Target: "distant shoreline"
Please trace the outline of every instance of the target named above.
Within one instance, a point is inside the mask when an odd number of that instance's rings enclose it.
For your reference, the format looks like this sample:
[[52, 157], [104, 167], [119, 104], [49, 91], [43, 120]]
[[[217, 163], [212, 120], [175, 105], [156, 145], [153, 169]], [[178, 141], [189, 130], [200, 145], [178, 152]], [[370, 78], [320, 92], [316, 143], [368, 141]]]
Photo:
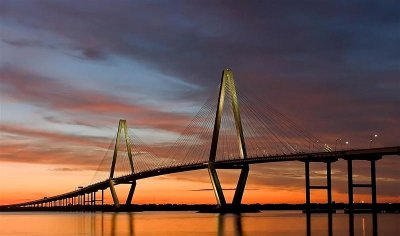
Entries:
[[[213, 212], [219, 212], [215, 205], [207, 204], [143, 204], [137, 205], [122, 205], [116, 210], [113, 205], [95, 206], [82, 206], [78, 205], [74, 206], [46, 207], [14, 207], [0, 206], [0, 212], [38, 211], [91, 211], [114, 212], [129, 212], [152, 211], [190, 211]], [[273, 210], [306, 210], [306, 204], [244, 204], [238, 209], [234, 209], [235, 212], [253, 212]], [[376, 207], [376, 211], [382, 213], [400, 213], [400, 203], [379, 203]], [[336, 210], [345, 210], [348, 208], [348, 204], [342, 203], [336, 203], [331, 206], [324, 204], [311, 204], [309, 209], [316, 210], [325, 210], [329, 209]], [[371, 209], [371, 204], [362, 203], [354, 203], [354, 209], [366, 210]], [[228, 209], [232, 209], [231, 205]]]

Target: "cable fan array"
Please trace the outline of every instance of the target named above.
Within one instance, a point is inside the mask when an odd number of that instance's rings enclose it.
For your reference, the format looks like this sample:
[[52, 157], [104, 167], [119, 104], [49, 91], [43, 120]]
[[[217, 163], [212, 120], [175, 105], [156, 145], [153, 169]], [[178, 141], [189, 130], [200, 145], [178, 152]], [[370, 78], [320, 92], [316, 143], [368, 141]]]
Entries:
[[[290, 154], [332, 151], [329, 146], [323, 145], [320, 141], [263, 100], [256, 97], [250, 92], [246, 92], [246, 87], [242, 85], [238, 90], [233, 83], [224, 83], [225, 95], [218, 142], [216, 161], [223, 161], [239, 159], [239, 150], [238, 136], [232, 107], [233, 97], [236, 91], [247, 154], [247, 158], [271, 157]], [[208, 162], [215, 120], [215, 116], [218, 102], [218, 90], [207, 100], [189, 124], [174, 143], [165, 143], [161, 145], [148, 145], [135, 135], [135, 130], [130, 130], [127, 140], [122, 132], [119, 141], [114, 178], [132, 174], [142, 173], [148, 171], [164, 169], [174, 167], [191, 165]], [[113, 152], [109, 152], [114, 149], [115, 143], [114, 139], [100, 164], [97, 172], [101, 172], [110, 168]], [[131, 148], [134, 170], [131, 169], [127, 148]], [[107, 179], [107, 175], [101, 179], [97, 173], [92, 182]]]

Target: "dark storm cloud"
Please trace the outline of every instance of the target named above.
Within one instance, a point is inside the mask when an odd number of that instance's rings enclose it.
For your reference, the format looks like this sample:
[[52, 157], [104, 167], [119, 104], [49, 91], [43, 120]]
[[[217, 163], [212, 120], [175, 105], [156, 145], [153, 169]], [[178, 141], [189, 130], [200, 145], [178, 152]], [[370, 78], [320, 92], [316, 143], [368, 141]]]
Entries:
[[101, 60], [105, 59], [105, 57], [104, 53], [99, 50], [95, 49], [88, 48], [83, 51], [83, 55], [87, 58], [93, 60]]
[[[212, 82], [216, 72], [227, 66], [239, 69], [243, 75], [254, 71], [275, 77], [289, 79], [319, 80], [321, 75], [330, 78], [340, 76], [345, 71], [359, 68], [366, 71], [395, 70], [398, 65], [399, 48], [396, 43], [399, 38], [399, 4], [395, 2], [382, 4], [374, 2], [350, 3], [328, 3], [319, 1], [304, 3], [283, 2], [275, 3], [257, 1], [249, 3], [208, 2], [138, 3], [119, 2], [112, 4], [105, 2], [70, 4], [66, 1], [48, 2], [4, 2], [0, 14], [8, 21], [20, 23], [25, 26], [45, 29], [68, 38], [81, 48], [84, 54], [102, 55], [105, 49], [108, 53], [127, 55], [151, 64], [163, 71], [183, 79], [203, 84]], [[336, 68], [341, 70], [331, 74]]]
[[[72, 4], [68, 1], [1, 1], [0, 14], [3, 23], [33, 30], [43, 30], [55, 35], [54, 41], [61, 37], [68, 40], [61, 45], [67, 48], [81, 51], [81, 56], [89, 60], [106, 60], [109, 55], [124, 56], [145, 63], [162, 72], [188, 82], [214, 88], [218, 81], [221, 69], [227, 67], [234, 69], [236, 77], [256, 94], [260, 94], [277, 107], [283, 107], [283, 111], [313, 132], [331, 142], [339, 136], [350, 136], [353, 140], [367, 136], [376, 131], [387, 134], [381, 138], [382, 143], [393, 145], [393, 140], [398, 140], [400, 132], [396, 124], [400, 118], [400, 45], [400, 4], [396, 1], [377, 2], [373, 1], [333, 2], [310, 1], [304, 2], [282, 1], [272, 2], [258, 1], [246, 2], [206, 1], [186, 2], [113, 2], [101, 1]], [[49, 38], [22, 39], [2, 36], [3, 42], [19, 47], [41, 47], [57, 43], [45, 41]], [[182, 98], [204, 98], [193, 92], [182, 92]]]
[[[382, 3], [372, 1], [356, 2], [322, 2], [318, 1], [300, 2], [286, 1], [272, 2], [254, 1], [249, 3], [217, 1], [177, 2], [148, 2], [136, 3], [122, 2], [112, 3], [101, 1], [71, 4], [67, 1], [1, 1], [0, 14], [5, 23], [25, 28], [45, 30], [59, 37], [68, 39], [69, 43], [62, 46], [75, 50], [80, 50], [82, 57], [91, 60], [105, 60], [110, 54], [130, 57], [148, 64], [162, 72], [193, 83], [214, 87], [217, 83], [221, 68], [230, 67], [234, 69], [239, 80], [257, 94], [261, 94], [273, 103], [320, 136], [332, 136], [329, 141], [346, 132], [364, 136], [375, 130], [387, 133], [391, 140], [398, 140], [400, 132], [390, 132], [400, 118], [400, 78], [400, 15], [400, 4], [396, 1], [386, 1]], [[56, 42], [45, 42], [46, 38], [30, 40], [2, 36], [3, 42], [20, 47], [42, 47]], [[185, 98], [203, 98], [191, 92], [180, 94]], [[388, 138], [383, 143], [394, 143]]]
[[[105, 60], [108, 54], [126, 56], [150, 65], [164, 73], [192, 83], [213, 87], [217, 84], [222, 68], [229, 67], [235, 70], [237, 78], [250, 87], [254, 93], [265, 94], [278, 106], [299, 109], [299, 98], [310, 104], [309, 110], [324, 110], [322, 115], [339, 119], [335, 123], [346, 122], [342, 126], [357, 125], [352, 119], [337, 117], [338, 112], [352, 116], [359, 115], [373, 119], [374, 113], [382, 114], [381, 107], [388, 107], [383, 113], [391, 118], [399, 119], [400, 111], [391, 109], [400, 104], [400, 81], [400, 47], [398, 43], [400, 39], [400, 5], [397, 1], [375, 2], [324, 2], [316, 1], [296, 3], [289, 1], [270, 2], [256, 1], [248, 3], [216, 2], [148, 2], [136, 3], [122, 2], [112, 3], [100, 1], [71, 4], [67, 1], [32, 1], [28, 2], [2, 1], [0, 13], [4, 21], [24, 27], [45, 30], [68, 39], [71, 43], [68, 47], [81, 50], [82, 57], [92, 60]], [[18, 39], [6, 39], [11, 42], [34, 46], [39, 44]], [[381, 122], [367, 122], [367, 127], [381, 127]], [[308, 120], [301, 112], [294, 110], [300, 121]], [[182, 96], [189, 97], [194, 95], [185, 92]]]

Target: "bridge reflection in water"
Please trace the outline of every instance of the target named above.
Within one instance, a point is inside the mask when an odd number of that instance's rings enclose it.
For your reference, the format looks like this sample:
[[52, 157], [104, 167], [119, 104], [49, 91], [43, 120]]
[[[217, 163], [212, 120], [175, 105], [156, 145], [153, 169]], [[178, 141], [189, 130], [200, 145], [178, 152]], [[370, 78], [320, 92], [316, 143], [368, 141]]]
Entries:
[[47, 236], [60, 235], [60, 231], [64, 235], [84, 235], [103, 236], [116, 235], [120, 236], [143, 235], [219, 235], [223, 236], [234, 235], [313, 235], [379, 235], [394, 235], [398, 235], [400, 214], [379, 213], [375, 214], [344, 214], [340, 212], [333, 214], [323, 213], [307, 215], [299, 211], [263, 211], [259, 213], [226, 214], [210, 213], [198, 213], [191, 211], [153, 212], [87, 212], [83, 213], [77, 212], [36, 212], [0, 213], [0, 235], [16, 236], [23, 235], [36, 235]]
[[[267, 212], [261, 215], [252, 213], [232, 214], [196, 214], [192, 212], [157, 212], [137, 213], [129, 212], [125, 213], [117, 212], [92, 214], [90, 218], [90, 235], [99, 235], [103, 236], [110, 235], [142, 235], [163, 233], [177, 235], [185, 235], [189, 233], [196, 234], [209, 234], [221, 236], [233, 235], [237, 236], [251, 234], [275, 234], [296, 235], [378, 235], [378, 213], [362, 214], [334, 214], [330, 213], [312, 214], [302, 214], [298, 212], [289, 211], [287, 212]], [[288, 218], [292, 224], [284, 224]], [[88, 220], [84, 216], [81, 220]], [[191, 223], [187, 224], [189, 220]]]
[[[361, 234], [360, 232], [364, 235], [374, 235], [374, 236], [378, 235], [378, 214], [375, 212], [371, 212], [373, 213], [367, 214], [357, 215], [356, 219], [355, 221], [355, 216], [352, 212], [348, 214], [348, 226], [347, 224], [348, 231], [348, 235], [352, 236]], [[316, 214], [306, 213], [306, 219], [307, 235], [310, 236], [314, 234], [319, 235], [324, 232], [317, 232], [322, 230], [320, 229], [314, 229], [312, 223], [313, 218], [318, 218], [324, 220], [326, 217], [327, 226], [324, 234], [327, 235], [332, 236], [336, 228], [334, 228], [333, 223], [333, 213]], [[342, 225], [341, 224], [346, 222], [339, 220], [339, 224], [335, 224], [342, 226], [341, 231], [342, 231], [346, 228], [345, 225]], [[339, 235], [345, 235], [345, 232], [341, 232]], [[321, 222], [320, 221], [318, 225], [320, 226]], [[355, 228], [355, 224], [357, 225]]]
[[[266, 212], [257, 214], [245, 213], [240, 215], [226, 214], [199, 214], [182, 212], [106, 213], [90, 213], [86, 215], [78, 215], [78, 219], [90, 220], [92, 235], [175, 234], [186, 235], [190, 233], [205, 234], [215, 233], [219, 235], [266, 234], [297, 235], [301, 234], [330, 235], [340, 230], [339, 235], [347, 234], [352, 235], [360, 229], [369, 231], [373, 236], [378, 234], [378, 215], [373, 213], [371, 221], [364, 219], [361, 229], [357, 222], [363, 215], [352, 215], [359, 210], [354, 202], [354, 188], [369, 188], [371, 192], [371, 211], [378, 212], [376, 184], [376, 162], [384, 157], [400, 157], [400, 146], [345, 150], [333, 149], [316, 138], [287, 118], [275, 109], [264, 104], [262, 109], [246, 95], [252, 93], [240, 93], [235, 84], [232, 71], [228, 69], [223, 71], [217, 100], [213, 99], [207, 101], [182, 135], [168, 150], [160, 153], [153, 153], [153, 148], [143, 144], [137, 136], [129, 137], [128, 128], [125, 120], [120, 120], [116, 136], [111, 143], [99, 165], [99, 178], [95, 177], [91, 184], [57, 195], [15, 204], [0, 206], [0, 210], [55, 210], [59, 211], [92, 210], [104, 210], [104, 191], [109, 190], [112, 197], [114, 210], [119, 211], [132, 204], [137, 182], [143, 179], [164, 175], [203, 169], [207, 169], [216, 200], [216, 209], [220, 212], [237, 212], [241, 210], [242, 199], [251, 165], [276, 162], [297, 161], [304, 163], [305, 190], [305, 210], [307, 214], [282, 212]], [[348, 214], [332, 214], [335, 210], [332, 197], [332, 164], [341, 159], [347, 162]], [[240, 173], [231, 204], [226, 201], [217, 169], [239, 169]], [[311, 215], [312, 209], [311, 190], [326, 190], [327, 199], [325, 213]], [[326, 165], [326, 185], [311, 185], [310, 166], [312, 162], [322, 163]], [[367, 182], [359, 183], [353, 171], [355, 161], [365, 161], [370, 163], [370, 178]], [[120, 202], [115, 185], [130, 184], [130, 189], [124, 204]], [[322, 226], [326, 216], [328, 225]], [[86, 232], [86, 228], [80, 228], [81, 232]], [[372, 225], [371, 230], [367, 229], [367, 225]], [[159, 216], [166, 218], [160, 220]], [[343, 220], [348, 218], [348, 223]]]

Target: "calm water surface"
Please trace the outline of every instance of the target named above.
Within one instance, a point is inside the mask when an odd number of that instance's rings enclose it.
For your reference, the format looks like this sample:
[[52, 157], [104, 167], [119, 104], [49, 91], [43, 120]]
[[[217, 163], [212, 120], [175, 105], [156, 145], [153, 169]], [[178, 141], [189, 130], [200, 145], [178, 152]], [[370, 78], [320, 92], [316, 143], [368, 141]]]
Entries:
[[[369, 214], [360, 214], [354, 215], [353, 222], [347, 214], [335, 213], [330, 220], [327, 214], [313, 214], [307, 223], [307, 215], [297, 211], [266, 211], [261, 213], [245, 213], [240, 215], [228, 214], [222, 215], [211, 213], [179, 212], [146, 212], [124, 213], [76, 213], [54, 212], [26, 212], [0, 213], [0, 236], [31, 235], [49, 236], [58, 235], [185, 235], [308, 235], [329, 235], [329, 222], [331, 223], [331, 235], [349, 235], [349, 223], [354, 222], [354, 235], [373, 235], [373, 216]], [[378, 214], [377, 219], [377, 229], [378, 235], [400, 235], [400, 214]]]

